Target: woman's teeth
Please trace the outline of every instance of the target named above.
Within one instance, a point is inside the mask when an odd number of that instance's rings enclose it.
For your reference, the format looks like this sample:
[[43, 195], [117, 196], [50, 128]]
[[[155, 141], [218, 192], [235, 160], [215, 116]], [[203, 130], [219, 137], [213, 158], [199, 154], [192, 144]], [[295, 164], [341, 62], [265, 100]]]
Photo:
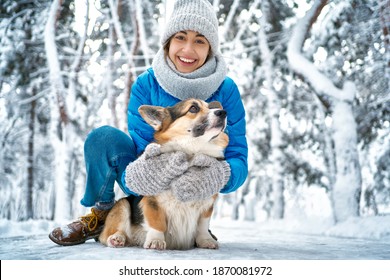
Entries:
[[196, 60], [194, 59], [188, 59], [183, 57], [179, 57], [180, 60], [186, 63], [192, 63]]

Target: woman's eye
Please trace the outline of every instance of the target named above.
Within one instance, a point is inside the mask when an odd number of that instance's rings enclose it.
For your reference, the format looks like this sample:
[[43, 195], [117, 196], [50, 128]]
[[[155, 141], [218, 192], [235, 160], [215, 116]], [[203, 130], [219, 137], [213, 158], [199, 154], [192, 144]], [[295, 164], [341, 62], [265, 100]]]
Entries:
[[191, 106], [189, 110], [189, 112], [194, 113], [195, 113], [199, 112], [199, 108], [195, 106]]
[[175, 39], [180, 40], [181, 41], [185, 39], [185, 37], [181, 35], [177, 35], [176, 37], [175, 35]]
[[206, 44], [206, 42], [202, 40], [196, 40], [196, 43], [199, 44]]

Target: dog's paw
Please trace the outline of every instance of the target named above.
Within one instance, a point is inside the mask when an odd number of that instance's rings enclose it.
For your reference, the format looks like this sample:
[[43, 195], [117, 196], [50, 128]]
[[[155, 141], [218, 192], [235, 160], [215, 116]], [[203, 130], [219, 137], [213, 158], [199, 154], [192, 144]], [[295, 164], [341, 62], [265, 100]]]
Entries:
[[107, 245], [110, 247], [115, 248], [120, 248], [125, 246], [125, 243], [126, 239], [124, 235], [119, 233], [116, 233], [108, 237], [107, 241]]
[[211, 249], [218, 249], [219, 247], [218, 242], [212, 238], [208, 238], [204, 239], [198, 239], [196, 240], [196, 244], [198, 248]]
[[145, 241], [144, 246], [142, 246], [146, 249], [166, 250], [166, 242], [164, 240], [158, 239], [152, 239], [154, 240]]

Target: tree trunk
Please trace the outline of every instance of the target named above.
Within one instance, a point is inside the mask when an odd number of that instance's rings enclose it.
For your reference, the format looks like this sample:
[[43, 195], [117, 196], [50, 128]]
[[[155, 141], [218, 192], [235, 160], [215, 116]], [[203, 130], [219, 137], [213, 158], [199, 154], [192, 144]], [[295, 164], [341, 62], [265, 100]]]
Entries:
[[361, 173], [357, 147], [357, 128], [353, 113], [352, 105], [343, 101], [339, 101], [334, 105], [332, 117], [334, 130], [333, 137], [335, 149], [336, 161], [336, 180], [332, 190], [333, 204], [336, 222], [344, 221], [350, 217], [359, 216], [359, 206], [361, 190]]
[[345, 82], [343, 90], [336, 87], [331, 80], [317, 70], [313, 63], [308, 60], [302, 55], [301, 50], [306, 37], [310, 30], [312, 25], [316, 20], [327, 2], [326, 0], [315, 0], [313, 6], [297, 24], [290, 39], [288, 46], [287, 54], [290, 65], [293, 70], [300, 74], [311, 84], [319, 98], [326, 96], [326, 98], [331, 100], [329, 109], [332, 114], [333, 125], [332, 123], [334, 150], [336, 165], [336, 174], [334, 184], [331, 189], [331, 196], [334, 213], [335, 222], [339, 222], [344, 221], [350, 217], [354, 217], [359, 215], [359, 205], [361, 189], [361, 173], [358, 155], [357, 142], [357, 126], [354, 117], [352, 103], [356, 93], [355, 86], [350, 82]]
[[[34, 178], [34, 159], [35, 153], [34, 149], [35, 133], [35, 125], [36, 105], [36, 101], [37, 100], [33, 99], [30, 105], [29, 118], [29, 123], [28, 127], [29, 131], [28, 145], [27, 174], [27, 182], [26, 205], [26, 219], [33, 219], [33, 200]], [[36, 96], [36, 88], [32, 88], [32, 97]]]
[[[134, 6], [135, 8], [130, 11], [132, 16], [131, 18], [133, 25], [134, 38], [130, 47], [128, 48], [125, 37], [122, 30], [117, 10], [113, 1], [109, 0], [108, 3], [109, 5], [115, 33], [121, 43], [120, 47], [122, 51], [126, 57], [127, 62], [126, 79], [123, 97], [124, 99], [122, 107], [121, 112], [123, 112], [123, 117], [118, 118], [121, 120], [127, 120], [127, 109], [130, 96], [131, 87], [136, 77], [135, 67], [134, 60], [134, 56], [138, 49], [140, 43], [139, 42], [139, 29], [137, 17], [137, 8], [136, 4], [138, 4], [133, 0], [131, 3], [130, 8]], [[127, 121], [124, 121], [117, 125], [122, 131], [127, 131]]]
[[380, 8], [380, 14], [382, 30], [384, 40], [385, 50], [385, 59], [387, 63], [387, 67], [386, 70], [388, 74], [390, 71], [390, 2], [387, 0], [383, 0], [379, 2]]
[[[258, 180], [258, 178], [253, 178], [247, 183], [246, 184], [248, 189], [249, 189], [248, 193], [245, 194], [244, 198], [245, 214], [244, 219], [247, 221], [255, 221], [256, 219], [256, 206], [257, 202], [256, 191]], [[243, 188], [244, 186], [240, 187]]]
[[107, 93], [108, 105], [110, 112], [110, 124], [115, 127], [119, 127], [119, 123], [118, 119], [117, 108], [116, 110], [117, 105], [116, 98], [117, 100], [117, 95], [115, 92], [113, 81], [113, 71], [115, 71], [114, 60], [114, 43], [116, 38], [115, 33], [114, 27], [110, 22], [109, 31], [109, 43], [107, 47], [108, 67], [106, 77], [106, 85]]
[[273, 173], [272, 180], [272, 192], [271, 197], [273, 205], [271, 212], [271, 217], [275, 219], [283, 219], [284, 215], [285, 202], [284, 197], [283, 166], [283, 155], [282, 146], [283, 142], [282, 137], [282, 133], [280, 129], [279, 117], [280, 111], [280, 103], [277, 95], [274, 89], [273, 84], [274, 78], [273, 55], [269, 48], [265, 28], [270, 25], [267, 21], [267, 17], [270, 10], [270, 3], [267, 1], [263, 1], [261, 7], [264, 14], [262, 16], [259, 33], [259, 41], [265, 76], [265, 80], [264, 91], [265, 89], [268, 102], [268, 108], [271, 137], [270, 142], [271, 150], [270, 159]]
[[52, 90], [52, 98], [50, 98], [51, 124], [50, 134], [51, 134], [52, 145], [54, 148], [54, 164], [55, 168], [54, 175], [55, 202], [54, 217], [55, 220], [71, 219], [70, 198], [68, 188], [68, 180], [69, 176], [67, 168], [69, 160], [68, 153], [69, 148], [67, 144], [69, 126], [70, 126], [68, 114], [64, 97], [65, 89], [64, 82], [62, 77], [55, 39], [57, 19], [58, 15], [61, 8], [61, 4], [60, 0], [54, 0], [52, 3], [45, 28], [45, 47], [50, 75], [50, 79]]

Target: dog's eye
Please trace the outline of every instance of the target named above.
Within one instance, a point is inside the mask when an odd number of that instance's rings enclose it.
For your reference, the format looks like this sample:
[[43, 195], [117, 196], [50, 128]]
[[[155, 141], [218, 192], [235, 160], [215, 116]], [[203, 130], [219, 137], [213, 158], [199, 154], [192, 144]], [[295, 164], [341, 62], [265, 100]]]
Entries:
[[199, 107], [198, 107], [194, 105], [192, 105], [189, 110], [189, 112], [194, 113], [198, 113], [199, 111]]

